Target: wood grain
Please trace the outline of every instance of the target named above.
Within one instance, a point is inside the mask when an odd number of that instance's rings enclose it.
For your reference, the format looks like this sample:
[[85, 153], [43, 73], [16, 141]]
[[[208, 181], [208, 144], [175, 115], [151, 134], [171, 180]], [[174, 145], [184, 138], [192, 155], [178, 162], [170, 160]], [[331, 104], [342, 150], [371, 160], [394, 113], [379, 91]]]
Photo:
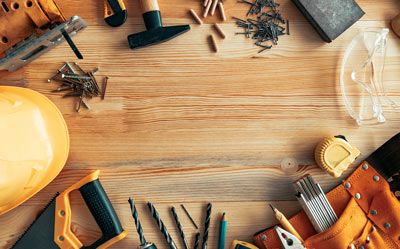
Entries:
[[[253, 40], [234, 34], [241, 31], [234, 23], [232, 16], [244, 18], [248, 6], [230, 0], [223, 2], [228, 21], [219, 24], [227, 35], [225, 40], [217, 39], [219, 53], [212, 53], [207, 42], [208, 34], [216, 35], [212, 24], [220, 21], [219, 14], [206, 18], [201, 26], [195, 23], [187, 10], [193, 9], [198, 13], [203, 13], [202, 0], [159, 1], [165, 26], [190, 23], [193, 30], [164, 44], [133, 51], [128, 48], [127, 35], [145, 30], [138, 1], [125, 1], [129, 18], [120, 28], [110, 28], [104, 23], [102, 1], [57, 1], [67, 17], [77, 14], [89, 22], [89, 28], [73, 38], [85, 58], [80, 64], [84, 69], [89, 70], [99, 67], [98, 78], [110, 76], [105, 100], [93, 99], [88, 103], [93, 109], [75, 113], [73, 99], [62, 99], [61, 95], [50, 92], [58, 85], [46, 82], [65, 61], [77, 61], [69, 47], [64, 43], [16, 73], [0, 72], [0, 84], [28, 87], [46, 95], [59, 107], [67, 122], [71, 137], [71, 152], [64, 170], [50, 185], [18, 208], [0, 217], [0, 248], [9, 248], [34, 219], [37, 212], [41, 210], [57, 191], [62, 191], [95, 169], [101, 169], [101, 181], [115, 207], [125, 229], [129, 231], [128, 237], [111, 248], [136, 248], [139, 242], [129, 210], [128, 197], [132, 196], [138, 204], [146, 238], [156, 243], [159, 248], [168, 248], [145, 206], [146, 201], [153, 201], [179, 248], [183, 248], [169, 210], [172, 205], [176, 207], [191, 246], [196, 231], [178, 205], [184, 203], [199, 225], [203, 226], [206, 202], [212, 201], [214, 207], [212, 219], [209, 248], [216, 248], [220, 213], [227, 212], [228, 220], [227, 247], [234, 238], [251, 242], [251, 234], [277, 223], [267, 205], [270, 201], [289, 217], [301, 209], [294, 198], [290, 182], [303, 174], [311, 173], [326, 191], [334, 187], [374, 150], [399, 131], [400, 119], [398, 110], [386, 109], [387, 124], [360, 127], [347, 115], [340, 92], [339, 78], [341, 61], [345, 50], [353, 37], [362, 29], [388, 27], [391, 18], [400, 13], [400, 3], [396, 0], [361, 0], [357, 1], [366, 13], [364, 17], [335, 41], [329, 44], [324, 43], [289, 0], [281, 0], [281, 12], [285, 19], [290, 19], [291, 35], [282, 37], [279, 42], [271, 51], [259, 54]], [[323, 137], [342, 134], [363, 153], [343, 178], [334, 179], [316, 168], [313, 158], [314, 147]], [[400, 58], [400, 40], [390, 31], [385, 83], [392, 98], [400, 104]], [[95, 240], [100, 234], [79, 196], [76, 192], [72, 197], [74, 231], [86, 244]], [[300, 171], [290, 177], [279, 170], [280, 161], [287, 156], [295, 157], [301, 164]]]

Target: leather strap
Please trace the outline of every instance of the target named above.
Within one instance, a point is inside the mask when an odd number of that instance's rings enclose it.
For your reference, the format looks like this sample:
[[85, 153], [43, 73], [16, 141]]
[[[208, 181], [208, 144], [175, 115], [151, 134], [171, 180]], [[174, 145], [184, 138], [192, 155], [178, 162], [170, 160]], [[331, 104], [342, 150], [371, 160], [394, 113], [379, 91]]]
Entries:
[[393, 137], [384, 144], [369, 156], [366, 160], [369, 164], [373, 166], [379, 173], [379, 174], [387, 180], [394, 175], [400, 171], [400, 133]]

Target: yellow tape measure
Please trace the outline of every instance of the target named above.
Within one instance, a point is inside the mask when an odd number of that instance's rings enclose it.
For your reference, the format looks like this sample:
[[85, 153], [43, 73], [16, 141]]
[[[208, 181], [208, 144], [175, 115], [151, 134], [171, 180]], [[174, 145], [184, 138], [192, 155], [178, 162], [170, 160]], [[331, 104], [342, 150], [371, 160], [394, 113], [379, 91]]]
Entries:
[[234, 240], [231, 245], [230, 249], [259, 249], [259, 248], [249, 243], [241, 241], [235, 240]]
[[329, 137], [322, 140], [317, 146], [314, 153], [316, 161], [319, 167], [327, 172], [334, 177], [339, 177], [360, 154], [359, 150], [348, 143], [345, 137], [338, 135], [340, 136]]

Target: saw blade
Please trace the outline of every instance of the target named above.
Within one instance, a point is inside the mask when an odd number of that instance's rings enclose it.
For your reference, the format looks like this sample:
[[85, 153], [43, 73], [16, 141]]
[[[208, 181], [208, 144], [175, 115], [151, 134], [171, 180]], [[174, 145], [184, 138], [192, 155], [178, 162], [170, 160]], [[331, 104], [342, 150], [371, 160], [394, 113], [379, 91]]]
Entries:
[[11, 249], [28, 249], [26, 248], [35, 249], [44, 249], [42, 248], [51, 249], [60, 249], [54, 241], [55, 207], [55, 201], [58, 194], [57, 194], [33, 223], [31, 225], [15, 244]]

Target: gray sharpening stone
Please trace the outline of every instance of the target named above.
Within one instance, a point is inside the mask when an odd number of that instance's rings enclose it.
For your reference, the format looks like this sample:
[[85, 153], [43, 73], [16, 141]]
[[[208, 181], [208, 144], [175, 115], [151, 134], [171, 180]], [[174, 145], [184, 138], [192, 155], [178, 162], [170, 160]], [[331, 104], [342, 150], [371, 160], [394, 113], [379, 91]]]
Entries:
[[365, 13], [354, 0], [292, 0], [292, 1], [302, 13], [322, 38], [325, 42], [331, 42], [335, 39], [351, 26], [362, 17]]

